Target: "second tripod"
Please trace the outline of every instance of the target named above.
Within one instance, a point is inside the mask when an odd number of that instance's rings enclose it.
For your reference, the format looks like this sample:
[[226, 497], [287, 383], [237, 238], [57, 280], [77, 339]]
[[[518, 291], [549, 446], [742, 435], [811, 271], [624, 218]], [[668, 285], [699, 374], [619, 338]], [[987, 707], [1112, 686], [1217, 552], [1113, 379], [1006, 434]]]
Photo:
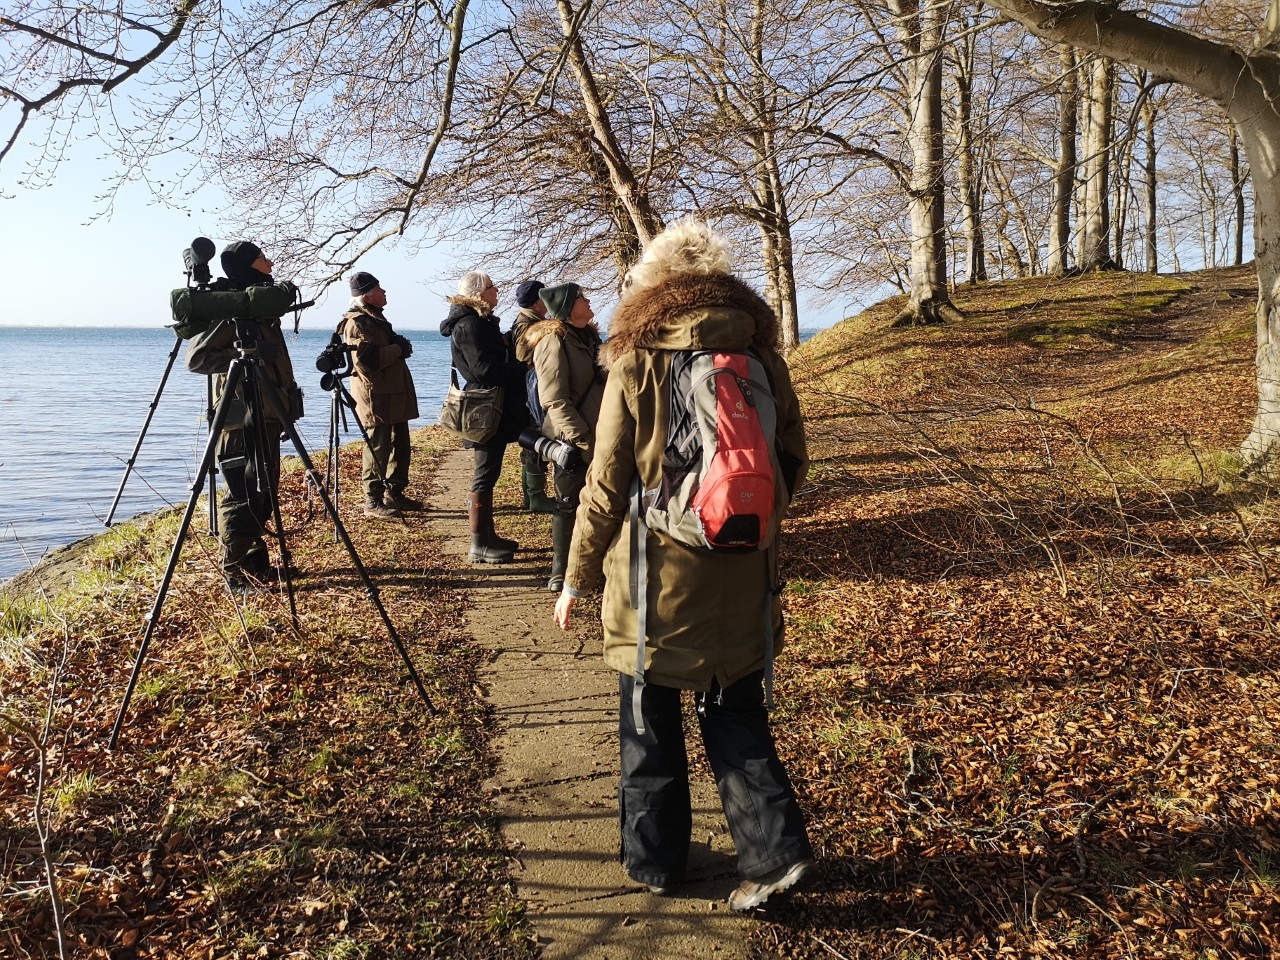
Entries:
[[353, 347], [344, 343], [340, 334], [335, 333], [323, 352], [316, 358], [316, 367], [322, 373], [321, 388], [331, 393], [331, 400], [326, 471], [326, 483], [334, 504], [339, 502], [339, 459], [342, 433], [347, 431], [346, 410], [350, 409], [366, 448], [370, 453], [380, 489], [387, 488], [386, 463], [378, 454], [370, 436], [358, 414], [356, 401], [342, 381], [354, 372], [352, 357]]

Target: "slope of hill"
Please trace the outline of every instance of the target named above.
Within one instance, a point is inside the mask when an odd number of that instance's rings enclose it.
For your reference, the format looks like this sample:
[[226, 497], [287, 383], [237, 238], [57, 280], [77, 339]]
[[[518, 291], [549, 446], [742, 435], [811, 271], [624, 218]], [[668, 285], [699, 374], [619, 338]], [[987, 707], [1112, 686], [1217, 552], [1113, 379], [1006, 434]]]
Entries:
[[887, 329], [896, 304], [887, 303], [813, 338], [792, 364], [808, 412], [815, 468], [792, 520], [786, 554], [791, 638], [777, 719], [827, 867], [825, 891], [805, 899], [800, 919], [780, 921], [794, 938], [785, 956], [1232, 956], [1269, 954], [1280, 936], [1280, 852], [1275, 805], [1280, 798], [1280, 685], [1277, 681], [1276, 490], [1235, 478], [1236, 449], [1254, 412], [1252, 273], [1238, 269], [1170, 278], [1105, 273], [1056, 284], [1040, 279], [959, 292], [965, 323], [905, 330]]

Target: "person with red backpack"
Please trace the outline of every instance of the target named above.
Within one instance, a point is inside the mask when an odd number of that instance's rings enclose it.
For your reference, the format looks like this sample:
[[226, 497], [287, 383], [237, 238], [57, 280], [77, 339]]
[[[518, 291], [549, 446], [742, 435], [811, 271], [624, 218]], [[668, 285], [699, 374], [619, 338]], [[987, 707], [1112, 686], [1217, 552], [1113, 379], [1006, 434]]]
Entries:
[[555, 620], [567, 630], [575, 602], [604, 579], [602, 612], [605, 662], [619, 672], [621, 861], [629, 877], [662, 896], [681, 884], [688, 857], [692, 820], [681, 703], [682, 691], [694, 691], [703, 743], [717, 783], [743, 880], [728, 898], [732, 910], [747, 911], [812, 877], [815, 867], [803, 817], [774, 744], [766, 703], [782, 628], [777, 569], [777, 525], [807, 471], [808, 458], [799, 405], [779, 345], [778, 319], [759, 295], [732, 274], [728, 244], [703, 223], [685, 219], [652, 240], [631, 272], [603, 351], [609, 372], [596, 427], [594, 460], [582, 494]]

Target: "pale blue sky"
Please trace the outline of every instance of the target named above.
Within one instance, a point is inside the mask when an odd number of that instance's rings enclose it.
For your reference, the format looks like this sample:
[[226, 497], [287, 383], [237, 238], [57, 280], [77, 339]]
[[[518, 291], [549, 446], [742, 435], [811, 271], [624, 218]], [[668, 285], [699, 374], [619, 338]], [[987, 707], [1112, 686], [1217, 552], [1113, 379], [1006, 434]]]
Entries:
[[[21, 309], [0, 314], [0, 325], [148, 326], [168, 324], [169, 290], [186, 284], [182, 252], [196, 236], [208, 236], [220, 247], [237, 237], [224, 236], [215, 213], [176, 211], [158, 204], [143, 184], [128, 184], [117, 197], [110, 217], [93, 218], [107, 207], [100, 198], [112, 169], [108, 161], [80, 158], [64, 163], [51, 186], [33, 191], [17, 185], [24, 170], [19, 158], [6, 158], [0, 177], [0, 282]], [[369, 253], [359, 266], [380, 278], [389, 293], [388, 315], [399, 328], [418, 329], [436, 327], [446, 308], [444, 298], [453, 292], [455, 267], [442, 255], [431, 250], [414, 258], [389, 250]], [[334, 286], [323, 300], [303, 313], [303, 327], [334, 326], [347, 303], [346, 288]], [[196, 207], [216, 207], [216, 194], [209, 192], [209, 200]], [[14, 291], [39, 290], [38, 296], [13, 296]], [[216, 258], [211, 264], [214, 276], [221, 275]], [[304, 295], [311, 299], [315, 290], [304, 287]]]
[[[51, 185], [34, 191], [18, 185], [25, 170], [21, 155], [7, 157], [0, 173], [0, 283], [17, 309], [0, 314], [0, 325], [87, 326], [163, 326], [169, 323], [169, 292], [186, 284], [182, 252], [197, 235], [211, 238], [220, 249], [236, 237], [223, 234], [216, 213], [215, 194], [198, 197], [192, 214], [167, 208], [155, 201], [145, 184], [129, 184], [116, 196], [111, 216], [94, 217], [107, 208], [101, 198], [113, 169], [110, 161], [81, 156], [63, 164]], [[401, 329], [435, 329], [447, 308], [445, 298], [455, 291], [456, 277], [473, 264], [453, 262], [448, 249], [435, 248], [412, 256], [390, 248], [369, 253], [357, 267], [375, 274], [388, 292], [388, 317]], [[347, 304], [347, 292], [345, 284], [332, 286], [318, 304], [302, 313], [304, 329], [333, 328]], [[806, 310], [802, 301], [802, 327], [820, 327], [836, 322], [843, 314], [839, 306], [822, 311]], [[514, 314], [513, 289], [503, 289], [498, 312], [508, 321]], [[611, 308], [610, 297], [601, 297], [605, 323]], [[103, 146], [90, 142], [81, 153], [102, 152]], [[313, 298], [316, 290], [303, 286], [304, 298]], [[214, 277], [221, 275], [216, 258], [211, 264]], [[14, 295], [25, 290], [39, 291], [36, 296]], [[275, 279], [291, 279], [279, 270]]]

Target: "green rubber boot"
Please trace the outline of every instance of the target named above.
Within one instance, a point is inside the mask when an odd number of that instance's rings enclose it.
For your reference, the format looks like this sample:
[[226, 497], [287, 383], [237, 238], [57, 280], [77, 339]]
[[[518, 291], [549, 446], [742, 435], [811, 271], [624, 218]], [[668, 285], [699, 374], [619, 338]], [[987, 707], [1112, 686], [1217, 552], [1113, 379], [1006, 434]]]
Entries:
[[531, 512], [545, 514], [553, 513], [555, 509], [555, 500], [545, 494], [546, 472], [537, 473], [522, 467], [522, 482], [525, 504], [525, 508]]

